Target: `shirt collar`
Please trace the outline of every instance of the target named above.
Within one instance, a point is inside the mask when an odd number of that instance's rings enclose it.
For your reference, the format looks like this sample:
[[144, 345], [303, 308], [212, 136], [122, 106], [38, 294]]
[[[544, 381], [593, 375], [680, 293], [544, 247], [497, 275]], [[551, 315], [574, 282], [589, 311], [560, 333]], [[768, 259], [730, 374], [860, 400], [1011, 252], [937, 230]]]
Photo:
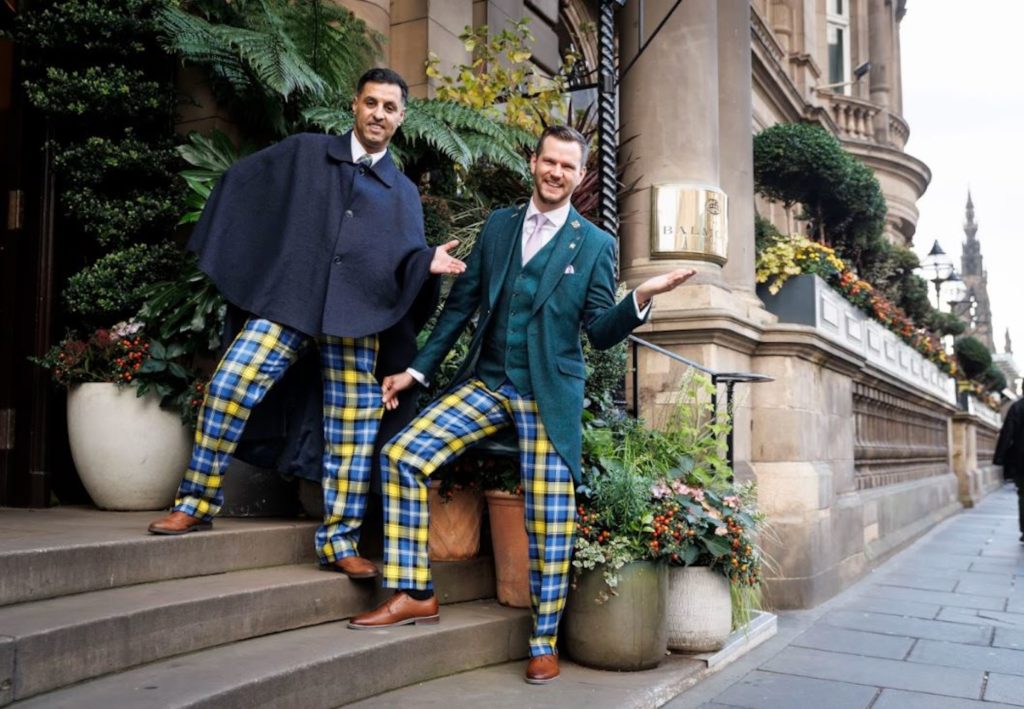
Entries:
[[[361, 157], [367, 153], [367, 152], [357, 138], [353, 130], [350, 137], [351, 143], [352, 162], [357, 163]], [[386, 153], [387, 149], [376, 153], [368, 153], [372, 159], [371, 166], [376, 164]]]
[[[556, 232], [563, 227], [568, 218], [571, 207], [571, 203], [567, 202], [565, 205], [554, 210], [548, 211], [543, 213], [546, 218], [555, 228]], [[531, 198], [526, 214], [525, 219], [529, 219], [536, 214], [541, 213]]]

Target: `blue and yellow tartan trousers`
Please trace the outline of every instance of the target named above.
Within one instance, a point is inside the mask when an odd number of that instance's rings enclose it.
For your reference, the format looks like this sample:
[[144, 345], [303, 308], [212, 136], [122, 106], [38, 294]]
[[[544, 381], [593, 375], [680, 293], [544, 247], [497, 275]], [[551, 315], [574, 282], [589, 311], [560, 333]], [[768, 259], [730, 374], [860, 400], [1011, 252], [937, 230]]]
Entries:
[[519, 444], [521, 471], [525, 500], [526, 529], [529, 541], [531, 603], [533, 614], [533, 630], [530, 641], [530, 656], [554, 653], [559, 623], [567, 595], [575, 524], [574, 486], [570, 470], [548, 439], [534, 398], [523, 396], [507, 381], [493, 393], [479, 379], [472, 379], [451, 393], [437, 399], [387, 445], [382, 453], [385, 501], [384, 506], [385, 546], [383, 586], [396, 589], [432, 589], [427, 543], [428, 533], [427, 478], [438, 468], [461, 454], [472, 444], [510, 425], [515, 427]]
[[[374, 443], [382, 414], [381, 389], [374, 376], [377, 353], [377, 337], [348, 338], [323, 336], [316, 338], [320, 355], [324, 390], [323, 410], [325, 447], [323, 457], [322, 484], [324, 496], [324, 519], [316, 534], [316, 549], [322, 564], [355, 554], [367, 499]], [[218, 365], [210, 381], [198, 419], [191, 460], [177, 494], [174, 509], [205, 520], [211, 519], [223, 505], [222, 478], [251, 412], [314, 338], [265, 319], [250, 317]]]

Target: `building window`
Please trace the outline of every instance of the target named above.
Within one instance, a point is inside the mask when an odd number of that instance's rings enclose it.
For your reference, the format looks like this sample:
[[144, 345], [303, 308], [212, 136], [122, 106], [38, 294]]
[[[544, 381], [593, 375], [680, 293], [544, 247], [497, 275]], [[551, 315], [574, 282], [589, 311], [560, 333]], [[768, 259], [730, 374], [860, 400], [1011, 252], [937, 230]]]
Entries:
[[[828, 84], [841, 84], [850, 80], [850, 35], [849, 2], [845, 0], [827, 0]], [[836, 93], [847, 93], [849, 86], [838, 86], [833, 89]]]

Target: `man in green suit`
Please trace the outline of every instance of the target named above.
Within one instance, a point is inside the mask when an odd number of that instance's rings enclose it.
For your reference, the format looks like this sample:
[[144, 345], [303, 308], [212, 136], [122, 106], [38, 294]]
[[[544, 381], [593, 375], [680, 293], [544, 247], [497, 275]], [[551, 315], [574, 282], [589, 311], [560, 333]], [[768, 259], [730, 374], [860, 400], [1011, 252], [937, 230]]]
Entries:
[[616, 305], [616, 240], [577, 214], [569, 200], [585, 173], [587, 143], [572, 127], [554, 126], [544, 130], [530, 164], [535, 186], [529, 206], [496, 210], [486, 222], [467, 261], [467, 271], [455, 282], [434, 330], [409, 370], [383, 380], [384, 406], [394, 407], [398, 393], [432, 376], [472, 317], [479, 312], [478, 326], [467, 356], [449, 391], [433, 403], [387, 445], [382, 454], [385, 500], [384, 586], [398, 591], [377, 609], [352, 618], [349, 628], [368, 629], [438, 621], [438, 602], [433, 593], [427, 549], [427, 476], [480, 440], [512, 425], [518, 437], [529, 541], [531, 598], [534, 622], [526, 680], [532, 683], [546, 683], [559, 675], [555, 642], [568, 587], [575, 521], [574, 486], [580, 479], [585, 368], [580, 335], [582, 325], [596, 349], [613, 347], [646, 319], [653, 296], [674, 289], [695, 273], [691, 270], [679, 270], [649, 279]]

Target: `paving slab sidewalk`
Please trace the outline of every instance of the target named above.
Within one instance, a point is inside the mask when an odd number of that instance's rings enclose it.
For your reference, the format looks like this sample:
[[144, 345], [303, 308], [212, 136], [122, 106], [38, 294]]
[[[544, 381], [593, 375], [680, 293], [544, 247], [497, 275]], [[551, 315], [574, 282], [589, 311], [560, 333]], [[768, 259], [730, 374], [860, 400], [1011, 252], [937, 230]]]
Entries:
[[1024, 545], [1019, 542], [1016, 492], [1010, 484], [991, 494], [976, 507], [948, 519], [846, 591], [816, 609], [778, 613], [778, 634], [744, 657], [665, 704], [666, 709], [995, 709], [1024, 706]]

